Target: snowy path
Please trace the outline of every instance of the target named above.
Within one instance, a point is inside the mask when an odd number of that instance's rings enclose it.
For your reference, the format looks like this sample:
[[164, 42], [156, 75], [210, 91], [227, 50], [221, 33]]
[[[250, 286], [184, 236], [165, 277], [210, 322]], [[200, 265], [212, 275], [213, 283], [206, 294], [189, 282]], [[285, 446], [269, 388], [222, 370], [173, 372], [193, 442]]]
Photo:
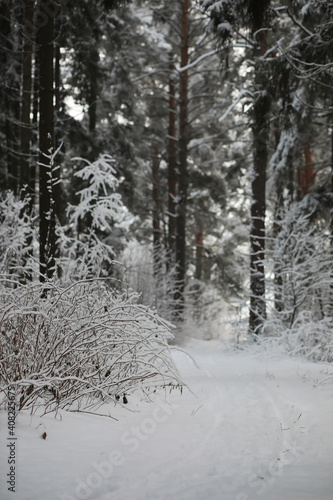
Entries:
[[[196, 395], [186, 390], [182, 396], [175, 392], [167, 396], [168, 405], [161, 396], [152, 404], [129, 401], [130, 412], [119, 407], [112, 410], [118, 422], [104, 418], [63, 412], [61, 421], [49, 416], [43, 418], [43, 425], [37, 428], [39, 421], [24, 414], [19, 417], [16, 427], [17, 439], [17, 494], [7, 491], [5, 475], [8, 468], [6, 445], [6, 412], [0, 412], [1, 433], [0, 498], [20, 500], [230, 500], [333, 500], [333, 378], [323, 384], [318, 384], [333, 368], [296, 359], [273, 357], [257, 353], [227, 351], [223, 344], [216, 342], [193, 341], [188, 351], [197, 363], [181, 352], [174, 352], [175, 360], [184, 379]], [[48, 433], [45, 441], [40, 436], [44, 431]]]

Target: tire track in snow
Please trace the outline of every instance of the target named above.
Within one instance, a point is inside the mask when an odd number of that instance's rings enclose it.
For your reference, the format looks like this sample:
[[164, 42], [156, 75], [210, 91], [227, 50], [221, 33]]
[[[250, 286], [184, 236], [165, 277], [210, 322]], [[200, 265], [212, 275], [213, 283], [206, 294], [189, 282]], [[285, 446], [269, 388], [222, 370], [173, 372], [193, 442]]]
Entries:
[[[291, 416], [286, 414], [287, 403], [278, 397], [273, 387], [268, 388], [265, 379], [265, 373], [257, 373], [254, 378], [238, 371], [228, 380], [231, 385], [226, 388], [225, 383], [226, 373], [217, 366], [212, 356], [208, 356], [200, 371], [205, 374], [204, 388], [210, 386], [210, 393], [198, 410], [201, 414], [205, 410], [214, 414], [214, 419], [210, 421], [210, 428], [202, 443], [201, 449], [197, 450], [195, 458], [201, 457], [202, 461], [210, 462], [215, 459], [213, 450], [216, 450], [216, 434], [221, 432], [224, 438], [233, 433], [241, 433], [251, 416], [247, 414], [245, 420], [243, 412], [237, 413], [240, 402], [247, 409], [257, 406], [254, 419], [257, 428], [267, 428], [266, 436], [267, 440], [264, 454], [260, 453], [264, 450], [258, 450], [260, 457], [255, 457], [253, 452], [258, 436], [254, 431], [254, 441], [248, 440], [248, 455], [255, 460], [246, 461], [248, 468], [241, 481], [239, 477], [235, 478], [232, 474], [223, 474], [223, 467], [214, 467], [206, 472], [210, 479], [216, 482], [225, 482], [222, 486], [225, 493], [240, 491], [245, 487], [256, 487], [257, 492], [265, 490], [280, 474], [282, 469], [296, 460], [295, 443], [296, 437], [292, 425]], [[231, 412], [236, 410], [236, 415], [231, 415], [232, 422], [228, 424], [226, 414], [219, 414], [216, 402], [219, 398], [228, 401], [227, 411]], [[234, 461], [242, 462], [244, 458], [244, 450], [240, 449], [233, 457]], [[202, 484], [207, 484], [207, 477], [205, 477]], [[224, 432], [227, 425], [228, 433]], [[262, 416], [258, 408], [262, 410]], [[230, 469], [235, 470], [234, 466]]]
[[[130, 490], [119, 485], [119, 491], [107, 496], [107, 500], [210, 500], [267, 500], [274, 488], [282, 483], [288, 467], [298, 460], [299, 422], [297, 421], [300, 411], [292, 405], [289, 391], [279, 388], [280, 379], [269, 380], [265, 364], [257, 363], [255, 359], [250, 362], [242, 356], [218, 351], [212, 354], [195, 350], [192, 354], [198, 366], [183, 359], [179, 360], [183, 378], [196, 393], [197, 400], [186, 390], [181, 398], [173, 394], [169, 402], [174, 402], [177, 408], [172, 415], [140, 449], [138, 456], [133, 456], [128, 470], [132, 478]], [[155, 457], [153, 468], [145, 469], [144, 464], [150, 455]], [[138, 463], [140, 472], [136, 472]]]

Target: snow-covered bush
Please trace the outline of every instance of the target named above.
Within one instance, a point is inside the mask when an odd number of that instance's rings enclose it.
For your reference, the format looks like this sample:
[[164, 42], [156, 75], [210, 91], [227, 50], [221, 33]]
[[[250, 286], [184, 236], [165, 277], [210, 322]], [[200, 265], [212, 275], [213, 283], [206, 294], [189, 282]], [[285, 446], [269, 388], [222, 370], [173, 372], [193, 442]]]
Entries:
[[175, 367], [170, 356], [167, 340], [172, 338], [169, 324], [148, 308], [137, 303], [137, 294], [124, 295], [113, 293], [103, 280], [80, 281], [67, 288], [60, 288], [52, 283], [24, 286], [16, 282], [16, 288], [9, 287], [6, 280], [1, 280], [0, 333], [0, 392], [5, 403], [8, 388], [15, 385], [19, 409], [43, 406], [46, 412], [64, 408], [72, 410], [93, 410], [105, 403], [115, 402], [139, 388], [147, 392], [158, 386], [177, 386], [181, 383]]
[[32, 251], [32, 247], [35, 237], [34, 220], [32, 216], [28, 216], [26, 208], [30, 202], [28, 198], [21, 200], [11, 191], [8, 191], [0, 194], [0, 246], [1, 264], [2, 270], [9, 274], [15, 274], [21, 277], [27, 272], [33, 263], [30, 258]]
[[267, 251], [268, 261], [272, 263], [272, 288], [268, 292], [275, 306], [271, 308], [270, 314], [265, 326], [265, 331], [271, 336], [279, 337], [282, 342], [286, 342], [292, 352], [302, 354], [317, 360], [333, 359], [333, 331], [332, 327], [333, 315], [332, 301], [333, 297], [332, 251], [330, 230], [321, 222], [316, 222], [312, 214], [305, 210], [301, 204], [294, 204], [280, 223], [280, 229], [276, 237], [273, 241], [274, 247]]
[[305, 357], [316, 361], [333, 362], [333, 318], [329, 316], [325, 317], [318, 321], [319, 320], [314, 321], [311, 313], [304, 311], [299, 316], [295, 324], [286, 339], [287, 345], [291, 353], [297, 355], [301, 355]]
[[326, 227], [320, 227], [312, 220], [310, 215], [305, 215], [293, 210], [287, 214], [281, 224], [281, 229], [275, 239], [274, 258], [275, 272], [281, 280], [276, 281], [276, 292], [281, 298], [281, 318], [286, 325], [292, 327], [301, 311], [312, 311], [314, 318], [321, 319], [325, 308], [330, 302], [332, 280], [331, 273], [331, 248], [330, 235]]

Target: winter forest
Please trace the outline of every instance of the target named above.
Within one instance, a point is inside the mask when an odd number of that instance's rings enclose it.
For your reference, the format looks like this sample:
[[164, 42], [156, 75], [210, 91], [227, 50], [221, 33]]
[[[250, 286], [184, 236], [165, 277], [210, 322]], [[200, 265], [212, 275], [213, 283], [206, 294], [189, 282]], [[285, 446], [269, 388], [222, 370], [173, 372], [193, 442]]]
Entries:
[[[311, 399], [314, 411], [332, 417], [333, 302], [333, 1], [323, 0], [0, 0], [0, 433], [13, 449], [1, 442], [1, 498], [45, 500], [99, 499], [174, 500], [332, 499], [333, 484], [330, 476], [307, 482], [298, 495], [291, 469], [307, 447], [313, 451], [324, 436], [312, 434], [305, 443], [302, 421], [303, 403]], [[85, 422], [101, 446], [114, 422], [122, 427], [111, 436], [123, 436], [112, 459], [82, 459], [87, 449], [70, 443], [70, 477], [58, 486], [49, 479], [64, 474], [52, 461], [37, 486], [31, 468], [47, 467], [43, 447], [64, 465], [63, 451], [78, 427], [86, 435]], [[170, 441], [183, 441], [184, 452], [162, 466], [171, 478], [186, 455], [204, 456], [210, 467], [192, 476], [180, 491], [180, 477], [167, 492], [162, 472], [154, 472], [153, 441], [171, 457]], [[234, 443], [243, 442], [238, 430], [250, 427], [249, 415], [258, 422], [242, 472], [236, 475], [241, 455], [234, 454]], [[303, 387], [296, 377], [279, 403], [269, 384], [283, 376], [297, 376], [309, 385], [301, 402], [288, 404]], [[242, 400], [245, 406], [236, 417], [237, 432], [228, 430], [221, 444], [211, 433], [220, 433], [223, 420], [212, 417], [227, 407], [232, 414]], [[188, 431], [195, 443], [192, 450], [179, 426], [189, 416], [199, 424]], [[266, 426], [272, 443], [260, 443], [260, 426]], [[310, 393], [311, 383], [325, 378], [321, 393]], [[325, 448], [320, 458], [333, 466], [333, 455]], [[291, 428], [292, 436], [274, 439], [275, 432]], [[128, 430], [135, 420], [139, 418], [141, 435]], [[264, 454], [275, 446], [280, 443], [274, 460]], [[124, 480], [132, 473], [133, 487], [126, 490]], [[280, 353], [265, 366], [262, 356]], [[333, 433], [327, 422], [327, 442], [333, 444]], [[200, 426], [206, 425], [207, 435], [202, 445]], [[229, 393], [220, 392], [229, 376]], [[221, 462], [220, 447], [230, 450]], [[278, 462], [277, 474], [266, 468]], [[283, 487], [276, 477], [289, 476]], [[34, 462], [33, 453], [45, 459]], [[194, 403], [192, 391], [200, 396]], [[250, 385], [244, 384], [251, 371]], [[188, 477], [190, 466], [181, 473]], [[35, 434], [43, 438], [34, 444]], [[149, 476], [142, 468], [147, 463]]]

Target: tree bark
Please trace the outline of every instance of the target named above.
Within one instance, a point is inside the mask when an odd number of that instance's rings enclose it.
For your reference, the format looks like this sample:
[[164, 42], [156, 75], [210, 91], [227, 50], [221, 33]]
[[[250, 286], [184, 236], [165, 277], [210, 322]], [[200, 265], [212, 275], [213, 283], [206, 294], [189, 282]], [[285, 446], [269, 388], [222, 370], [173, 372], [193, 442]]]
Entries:
[[311, 150], [311, 146], [308, 141], [304, 141], [302, 145], [303, 155], [304, 160], [303, 166], [299, 169], [297, 171], [298, 184], [303, 196], [309, 193], [310, 189], [314, 186], [316, 177], [316, 175], [314, 166], [313, 151]]
[[54, 73], [55, 95], [55, 108], [57, 112], [58, 113], [59, 113], [61, 105], [60, 90], [61, 80], [61, 76], [60, 65], [61, 57], [60, 46], [57, 44], [55, 47], [55, 66]]
[[[33, 75], [32, 92], [32, 129], [37, 131], [39, 127], [39, 97], [38, 99], [39, 93], [39, 50], [36, 49], [34, 55]], [[36, 194], [37, 173], [38, 174], [36, 166], [38, 159], [35, 157], [30, 168], [29, 191]], [[32, 146], [35, 146], [37, 149], [37, 137], [34, 141], [34, 137], [32, 135]]]
[[184, 310], [184, 296], [186, 269], [186, 214], [187, 198], [188, 176], [187, 162], [188, 152], [188, 72], [186, 68], [188, 64], [189, 34], [189, 16], [190, 0], [183, 0], [182, 8], [181, 29], [181, 67], [180, 80], [179, 103], [179, 168], [178, 191], [177, 217], [176, 250], [177, 282], [177, 289], [175, 294], [176, 306], [176, 317], [181, 320]]
[[[265, 281], [265, 268], [264, 264], [265, 254], [265, 236], [266, 194], [266, 171], [268, 160], [268, 147], [270, 124], [269, 118], [270, 108], [270, 97], [267, 89], [269, 85], [268, 77], [265, 72], [264, 64], [260, 58], [267, 51], [267, 31], [265, 27], [265, 11], [260, 13], [260, 26], [255, 25], [257, 46], [254, 50], [254, 58], [256, 62], [254, 83], [255, 87], [255, 98], [253, 106], [253, 121], [252, 125], [253, 141], [253, 167], [251, 187], [252, 194], [251, 213], [250, 246], [250, 303], [249, 332], [256, 334], [261, 333], [266, 316]], [[263, 8], [267, 9], [267, 2], [263, 1]]]
[[172, 55], [170, 55], [169, 74], [169, 119], [168, 142], [168, 242], [170, 253], [170, 261], [174, 260], [176, 225], [176, 205], [177, 183], [177, 159], [176, 136], [176, 94], [174, 80], [173, 76], [174, 66], [172, 59]]
[[[331, 149], [330, 153], [331, 157], [331, 190], [333, 194], [333, 114], [332, 112], [331, 119], [331, 144], [330, 142]], [[333, 244], [333, 209], [331, 212], [331, 226], [332, 242], [332, 246]], [[332, 106], [333, 104], [333, 98], [332, 100]]]
[[[276, 199], [274, 209], [273, 236], [274, 240], [277, 238], [282, 228], [281, 225], [283, 217], [284, 212], [283, 193], [283, 179], [279, 177], [277, 180], [276, 187]], [[281, 267], [280, 259], [274, 261], [274, 303], [276, 311], [281, 312], [283, 309], [282, 293], [283, 279], [283, 271]], [[275, 149], [278, 147], [280, 140], [281, 136], [279, 119], [277, 117], [274, 121], [274, 127]]]
[[204, 248], [203, 244], [204, 240], [204, 227], [201, 223], [197, 229], [196, 236], [196, 263], [195, 278], [201, 281], [203, 270], [204, 252]]
[[152, 158], [152, 179], [153, 187], [152, 191], [153, 203], [153, 247], [154, 269], [154, 275], [156, 276], [159, 274], [161, 262], [160, 254], [161, 242], [160, 214], [160, 196], [159, 173], [159, 162], [160, 164], [159, 152], [157, 148], [155, 148]]
[[[21, 151], [20, 174], [20, 179], [21, 197], [24, 198], [26, 194], [33, 195], [30, 191], [31, 184], [30, 179], [30, 161], [31, 121], [30, 117], [31, 109], [32, 81], [32, 57], [33, 45], [31, 27], [33, 24], [34, 0], [26, 0], [24, 14], [24, 28], [23, 51], [22, 78], [22, 90], [21, 113]], [[32, 207], [30, 203], [30, 211]]]
[[53, 177], [54, 177], [52, 157], [54, 150], [54, 68], [53, 60], [54, 52], [54, 19], [53, 4], [52, 0], [42, 0], [40, 5], [42, 20], [38, 32], [39, 56], [39, 169], [39, 200], [40, 220], [39, 225], [40, 235], [40, 280], [44, 281], [53, 277], [55, 270], [56, 241], [55, 228], [55, 211], [53, 191]]
[[[1, 88], [2, 98], [1, 106], [4, 118], [4, 126], [6, 157], [5, 188], [17, 193], [19, 185], [19, 160], [17, 156], [19, 149], [19, 129], [17, 125], [20, 119], [20, 87], [18, 83], [20, 77], [21, 67], [21, 62], [15, 46], [20, 44], [19, 38], [20, 34], [12, 29], [17, 20], [13, 18], [14, 14], [11, 11], [11, 7], [8, 2], [2, 1], [0, 7], [0, 25], [1, 35], [0, 40], [1, 78], [2, 90]], [[10, 65], [12, 71], [7, 71]]]
[[8, 148], [9, 144], [8, 136], [9, 132], [8, 111], [8, 100], [5, 76], [7, 65], [8, 55], [10, 48], [10, 42], [9, 38], [11, 29], [10, 24], [10, 14], [9, 3], [2, 1], [0, 4], [0, 30], [1, 34], [0, 41], [0, 65], [1, 85], [0, 89], [1, 123], [6, 140], [5, 142], [7, 150], [6, 152], [1, 150], [2, 175], [0, 181], [1, 188], [6, 189], [10, 188], [9, 181], [9, 171], [8, 166], [10, 161]]
[[88, 66], [88, 76], [90, 85], [89, 89], [88, 102], [89, 130], [92, 134], [96, 129], [97, 102], [98, 92], [98, 72], [99, 54], [97, 48], [93, 47], [90, 51], [88, 57], [89, 57]]

